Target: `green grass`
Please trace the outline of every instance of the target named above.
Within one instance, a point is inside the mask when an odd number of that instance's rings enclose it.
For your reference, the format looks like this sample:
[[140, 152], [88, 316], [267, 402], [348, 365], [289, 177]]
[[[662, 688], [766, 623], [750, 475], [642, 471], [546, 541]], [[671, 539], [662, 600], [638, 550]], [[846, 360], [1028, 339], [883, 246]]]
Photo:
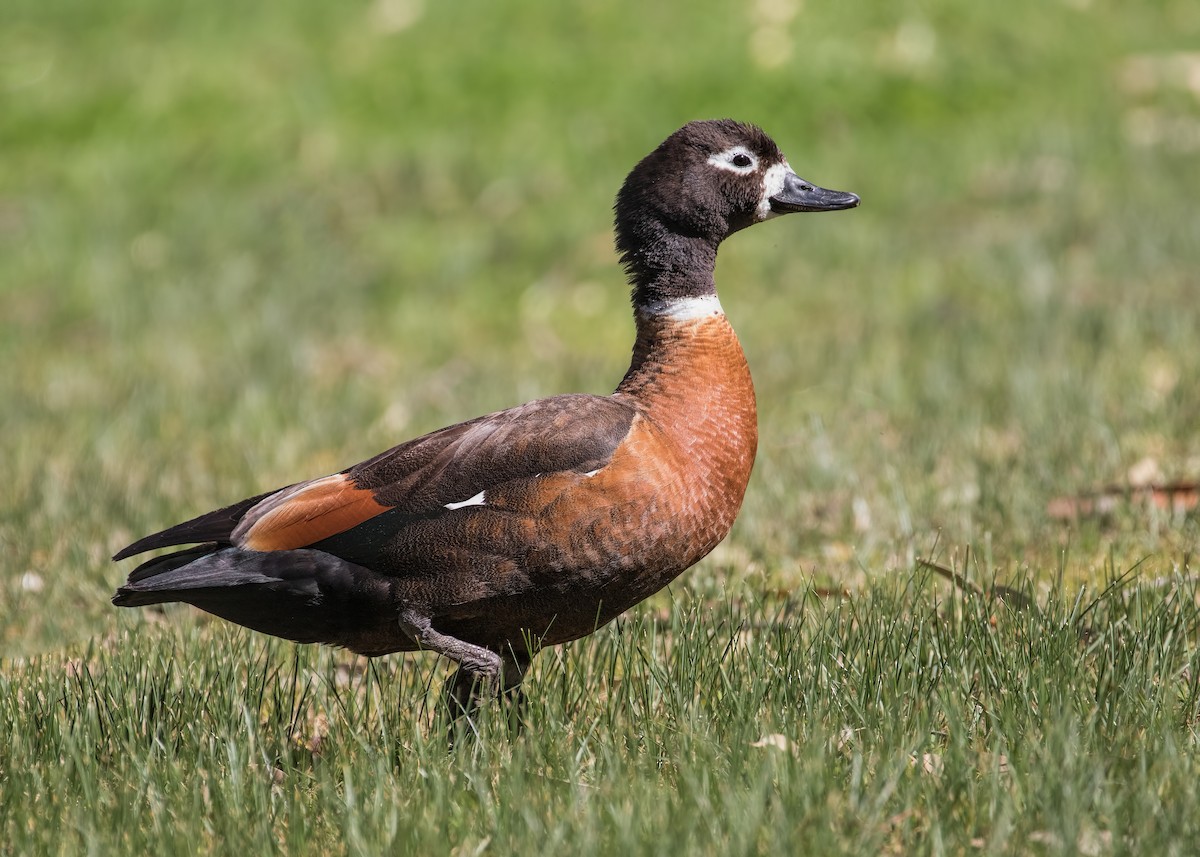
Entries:
[[371, 663], [328, 651], [287, 646], [222, 628], [172, 627], [139, 640], [126, 631], [67, 664], [41, 658], [0, 680], [0, 717], [19, 726], [1, 748], [0, 833], [13, 853], [193, 851], [203, 853], [522, 853], [532, 849], [565, 849], [567, 853], [906, 853], [913, 844], [944, 853], [1185, 853], [1199, 835], [1200, 768], [1195, 753], [1200, 696], [1195, 583], [1176, 579], [1160, 589], [1110, 590], [1076, 599], [1051, 598], [1040, 611], [1021, 611], [973, 597], [938, 598], [919, 577], [845, 599], [823, 600], [802, 589], [781, 603], [676, 603], [659, 621], [644, 612], [599, 633], [594, 641], [543, 657], [531, 678], [527, 730], [513, 737], [492, 709], [477, 740], [460, 741], [450, 753], [424, 701], [431, 661]]
[[[12, 0], [0, 28], [0, 458], [0, 853], [167, 852], [547, 851], [1186, 853], [1197, 836], [1197, 515], [1122, 502], [1109, 514], [1065, 523], [1048, 515], [1048, 502], [1155, 470], [1159, 481], [1200, 481], [1200, 241], [1200, 112], [1194, 51], [1200, 25], [1192, 0], [971, 3], [516, 3], [192, 4]], [[445, 666], [403, 657], [364, 667], [340, 654], [279, 645], [183, 611], [117, 613], [107, 599], [125, 572], [106, 558], [136, 536], [246, 495], [338, 469], [425, 430], [541, 395], [612, 389], [625, 367], [633, 329], [609, 234], [611, 199], [630, 165], [686, 119], [728, 115], [764, 125], [805, 178], [864, 197], [853, 213], [784, 219], [735, 236], [722, 251], [717, 283], [755, 371], [761, 414], [759, 461], [741, 519], [717, 553], [617, 628], [540, 659], [530, 683], [532, 727], [516, 739], [491, 723], [480, 740], [446, 753], [425, 696]], [[1039, 607], [1016, 611], [953, 591], [915, 565], [923, 556], [1032, 593]], [[1136, 566], [1136, 575], [1101, 596], [1109, 580]]]

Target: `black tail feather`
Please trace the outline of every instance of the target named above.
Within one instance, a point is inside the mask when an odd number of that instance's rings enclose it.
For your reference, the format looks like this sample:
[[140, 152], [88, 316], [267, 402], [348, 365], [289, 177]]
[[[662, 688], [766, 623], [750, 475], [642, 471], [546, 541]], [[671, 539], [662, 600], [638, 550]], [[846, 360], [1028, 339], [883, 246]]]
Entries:
[[343, 646], [370, 655], [415, 648], [396, 621], [396, 601], [392, 590], [393, 580], [322, 551], [306, 549], [260, 552], [210, 544], [158, 557], [139, 566], [111, 599], [116, 606], [133, 607], [180, 601], [254, 630], [302, 643], [321, 642]]
[[219, 549], [215, 542], [159, 556], [142, 563], [128, 575], [127, 584], [137, 583], [151, 577], [179, 568]]
[[152, 549], [205, 542], [228, 544], [231, 534], [245, 513], [263, 499], [277, 492], [270, 491], [217, 510], [212, 511], [154, 534], [149, 535], [136, 541], [115, 554], [112, 559], [118, 561]]

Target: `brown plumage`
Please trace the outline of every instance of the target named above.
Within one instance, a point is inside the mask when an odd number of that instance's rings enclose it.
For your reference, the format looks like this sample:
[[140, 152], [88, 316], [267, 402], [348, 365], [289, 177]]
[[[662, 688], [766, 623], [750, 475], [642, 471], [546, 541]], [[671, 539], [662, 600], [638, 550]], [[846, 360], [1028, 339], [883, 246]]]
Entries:
[[181, 601], [250, 628], [288, 639], [343, 646], [368, 656], [430, 648], [460, 663], [447, 689], [462, 711], [472, 709], [482, 692], [516, 688], [538, 649], [584, 636], [657, 591], [712, 550], [728, 533], [742, 502], [757, 448], [755, 397], [745, 357], [716, 297], [713, 275], [717, 246], [732, 232], [784, 212], [844, 209], [859, 204], [856, 196], [814, 187], [796, 176], [773, 141], [754, 126], [724, 120], [689, 123], [670, 137], [633, 170], [617, 198], [616, 241], [633, 288], [637, 335], [630, 369], [612, 396], [568, 395], [541, 400], [446, 428], [408, 442], [347, 470], [254, 497], [142, 539], [115, 555], [117, 560], [155, 548], [204, 543], [150, 560], [134, 570], [112, 600], [122, 607]]

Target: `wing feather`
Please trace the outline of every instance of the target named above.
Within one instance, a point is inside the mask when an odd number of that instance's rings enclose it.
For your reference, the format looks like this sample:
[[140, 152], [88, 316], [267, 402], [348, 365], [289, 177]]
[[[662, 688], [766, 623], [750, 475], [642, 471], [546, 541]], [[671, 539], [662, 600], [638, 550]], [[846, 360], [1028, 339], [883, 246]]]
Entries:
[[246, 512], [264, 499], [277, 492], [268, 492], [204, 514], [156, 533], [143, 537], [124, 548], [112, 557], [115, 562], [154, 549], [179, 545], [209, 542], [229, 545], [232, 533]]
[[387, 506], [379, 504], [371, 490], [358, 488], [343, 474], [335, 474], [271, 495], [249, 510], [231, 536], [231, 542], [247, 549], [260, 551], [283, 550], [302, 548], [352, 528], [387, 510]]
[[342, 543], [353, 531], [388, 511], [387, 526], [402, 527], [405, 520], [439, 513], [504, 483], [562, 471], [591, 472], [605, 465], [628, 432], [635, 413], [633, 406], [612, 398], [578, 394], [550, 397], [442, 429], [395, 447], [342, 472], [251, 498], [136, 541], [113, 558], [120, 559], [155, 548], [205, 542], [263, 551], [304, 548], [339, 536]]

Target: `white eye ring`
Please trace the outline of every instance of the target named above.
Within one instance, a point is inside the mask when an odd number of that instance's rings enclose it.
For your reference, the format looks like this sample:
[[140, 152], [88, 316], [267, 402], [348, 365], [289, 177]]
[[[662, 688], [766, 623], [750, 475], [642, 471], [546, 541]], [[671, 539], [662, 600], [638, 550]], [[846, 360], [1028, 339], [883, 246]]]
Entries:
[[739, 145], [708, 157], [708, 163], [716, 167], [742, 175], [746, 175], [756, 171], [758, 164], [758, 158], [745, 147]]

